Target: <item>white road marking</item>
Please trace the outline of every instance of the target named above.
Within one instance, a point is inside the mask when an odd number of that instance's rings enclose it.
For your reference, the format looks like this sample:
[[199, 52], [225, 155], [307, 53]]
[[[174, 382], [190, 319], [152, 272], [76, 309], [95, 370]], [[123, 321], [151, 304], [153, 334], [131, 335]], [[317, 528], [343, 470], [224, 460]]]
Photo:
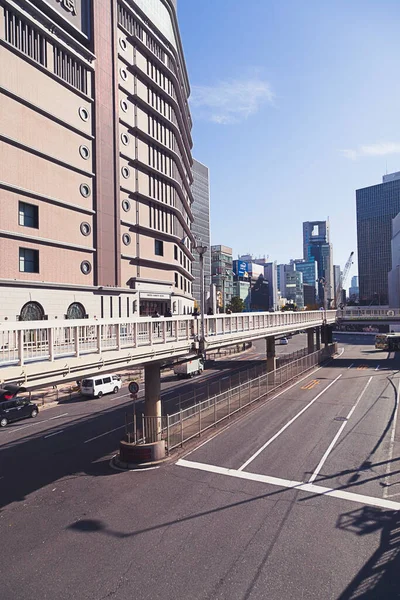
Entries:
[[241, 471], [245, 469], [252, 461], [276, 439], [296, 420], [310, 407], [314, 404], [316, 400], [320, 398], [343, 374], [337, 375], [337, 377], [300, 411], [289, 421], [271, 438], [244, 463], [240, 466], [238, 470]]
[[62, 430], [58, 430], [60, 431], [57, 431], [53, 433], [49, 434], [45, 436], [44, 435], [44, 439], [60, 434], [64, 431]]
[[400, 383], [400, 379], [398, 386], [395, 399], [395, 410], [392, 428], [389, 446], [389, 459], [387, 463], [386, 470], [386, 476], [384, 482], [386, 486], [383, 491], [383, 495], [386, 499], [388, 496], [389, 478], [390, 476], [391, 462], [393, 459], [394, 444], [395, 438], [397, 418], [399, 403]]
[[30, 427], [37, 426], [43, 423], [45, 423], [54, 419], [62, 417], [68, 415], [68, 413], [64, 413], [61, 415], [56, 416], [45, 420], [39, 420], [32, 424], [8, 430], [7, 433], [11, 433], [18, 432]]
[[350, 368], [355, 364], [353, 363], [348, 367], [348, 369], [352, 369]]
[[120, 429], [125, 427], [125, 424], [114, 429], [108, 431], [99, 435], [84, 441], [85, 444], [100, 438], [113, 432]]
[[251, 481], [255, 481], [280, 487], [294, 489], [312, 494], [328, 496], [357, 503], [396, 511], [400, 510], [400, 502], [396, 502], [385, 499], [382, 499], [354, 493], [343, 490], [337, 490], [309, 483], [288, 480], [270, 476], [266, 476], [217, 466], [180, 459], [175, 465], [203, 471], [215, 474], [219, 474]]
[[[269, 402], [277, 398], [285, 393], [306, 379], [311, 376], [316, 372], [323, 368], [322, 365], [308, 373], [300, 379], [267, 400]], [[222, 428], [215, 434], [204, 442], [183, 456], [183, 459], [193, 453], [207, 443], [221, 434], [234, 425], [234, 423], [232, 423]], [[259, 404], [254, 410], [259, 410], [264, 408], [266, 404]], [[343, 347], [341, 354], [337, 356], [343, 355], [344, 349]]]
[[334, 446], [336, 442], [340, 436], [347, 423], [365, 392], [370, 383], [373, 377], [371, 376], [365, 386], [361, 393], [357, 399], [354, 405], [349, 412], [346, 418], [346, 422], [345, 420], [339, 429], [339, 430], [333, 439], [327, 450], [309, 480], [309, 483], [311, 483], [315, 480], [319, 473], [323, 465], [328, 457]]
[[380, 366], [379, 363], [375, 369], [375, 371], [378, 371]]

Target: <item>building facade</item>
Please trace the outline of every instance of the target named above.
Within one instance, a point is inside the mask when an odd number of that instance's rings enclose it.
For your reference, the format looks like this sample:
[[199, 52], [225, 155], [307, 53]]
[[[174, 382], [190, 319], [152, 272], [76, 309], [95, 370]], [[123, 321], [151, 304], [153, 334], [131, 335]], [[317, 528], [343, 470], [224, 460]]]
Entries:
[[0, 261], [0, 285], [1, 319], [22, 319], [108, 317], [190, 312], [193, 306], [192, 287], [193, 238], [192, 231], [191, 118], [187, 101], [190, 91], [174, 3], [170, 0], [112, 0], [105, 2], [86, 0], [0, 1], [0, 135], [1, 180], [0, 185], [0, 255], [8, 259]]
[[[210, 202], [209, 179], [209, 169], [205, 165], [194, 159], [192, 168], [193, 182], [192, 187], [193, 199], [192, 210], [193, 216], [192, 233], [196, 241], [198, 240], [203, 246], [205, 245], [208, 249], [204, 255], [203, 263], [204, 267], [204, 292], [206, 296], [211, 282], [211, 260], [210, 237]], [[199, 254], [195, 251], [192, 266], [192, 272], [194, 277], [193, 284], [193, 296], [200, 307], [200, 261]], [[204, 306], [206, 306], [206, 297], [204, 300]]]
[[288, 301], [295, 304], [299, 310], [304, 309], [304, 302], [303, 279], [303, 274], [300, 272], [293, 269], [292, 271], [285, 271], [285, 278], [286, 279], [285, 286], [285, 296]]
[[230, 302], [233, 295], [233, 271], [232, 248], [222, 245], [213, 245], [211, 248], [211, 271], [212, 283], [215, 285], [217, 294], [217, 307], [221, 312], [225, 312], [227, 306]]
[[391, 251], [392, 229], [392, 221], [400, 211], [400, 173], [394, 173], [383, 177], [383, 183], [356, 190], [357, 224], [358, 258], [359, 290], [359, 301], [361, 305], [388, 305], [388, 274], [392, 266]]
[[313, 259], [317, 264], [318, 294], [318, 299], [322, 306], [326, 301], [327, 308], [334, 297], [333, 253], [332, 245], [330, 242], [330, 234], [329, 221], [315, 221], [311, 222], [303, 222], [303, 259], [308, 262]]

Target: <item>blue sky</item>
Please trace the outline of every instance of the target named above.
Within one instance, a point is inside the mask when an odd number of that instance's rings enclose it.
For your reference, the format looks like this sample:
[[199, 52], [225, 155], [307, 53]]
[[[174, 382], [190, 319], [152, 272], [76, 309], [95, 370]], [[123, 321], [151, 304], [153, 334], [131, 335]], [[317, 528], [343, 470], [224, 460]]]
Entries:
[[[178, 0], [178, 16], [192, 92], [191, 107], [193, 122], [193, 156], [211, 168], [211, 243], [232, 246], [234, 254], [251, 253], [282, 262], [302, 256], [302, 221], [330, 219], [335, 264], [343, 267], [351, 251], [357, 249], [355, 203], [355, 189], [381, 183], [383, 173], [400, 170], [400, 34], [400, 4], [399, 0], [306, 0], [201, 0]], [[350, 275], [357, 274], [356, 261]]]

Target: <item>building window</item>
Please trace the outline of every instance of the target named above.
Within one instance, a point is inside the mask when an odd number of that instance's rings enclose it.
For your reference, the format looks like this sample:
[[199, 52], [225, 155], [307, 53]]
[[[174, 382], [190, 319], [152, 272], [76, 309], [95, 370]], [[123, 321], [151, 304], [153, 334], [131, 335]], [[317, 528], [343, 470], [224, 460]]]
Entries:
[[129, 138], [128, 134], [124, 133], [122, 133], [121, 136], [121, 140], [124, 145], [128, 145], [129, 143]]
[[23, 202], [19, 201], [19, 225], [27, 227], [37, 228], [39, 227], [38, 216], [38, 206]]
[[128, 246], [131, 242], [131, 237], [128, 233], [124, 233], [122, 237], [122, 242], [123, 240], [124, 245]]
[[89, 159], [90, 155], [90, 149], [85, 145], [81, 145], [79, 148], [79, 152], [82, 158], [86, 160]]
[[90, 235], [91, 231], [91, 227], [89, 223], [87, 222], [82, 222], [80, 226], [80, 230], [83, 235], [86, 236]]
[[125, 100], [121, 100], [120, 103], [121, 108], [123, 112], [127, 112], [128, 110], [128, 104]]
[[122, 68], [120, 68], [120, 75], [123, 80], [126, 81], [128, 77], [128, 74], [126, 70]]
[[164, 254], [163, 241], [157, 240], [155, 240], [155, 255], [159, 256], [163, 256]]
[[130, 177], [130, 169], [128, 167], [124, 166], [123, 166], [121, 170], [122, 176], [126, 179]]
[[178, 275], [179, 274], [175, 273], [175, 287], [178, 287]]
[[123, 51], [126, 51], [127, 47], [127, 44], [126, 39], [121, 37], [120, 39], [119, 37], [119, 42], [120, 46]]
[[86, 316], [86, 312], [84, 307], [81, 303], [77, 302], [74, 302], [68, 307], [66, 317], [68, 319], [84, 319]]
[[88, 110], [84, 107], [79, 107], [78, 111], [80, 118], [84, 121], [88, 121], [89, 119], [89, 114]]
[[54, 65], [54, 73], [68, 83], [85, 94], [88, 92], [88, 69], [71, 55], [54, 45], [53, 55]]
[[45, 315], [43, 307], [37, 302], [31, 301], [23, 306], [20, 313], [19, 318], [20, 321], [30, 321], [43, 320]]
[[22, 272], [35, 273], [39, 273], [39, 252], [40, 251], [26, 248], [19, 248], [19, 271]]
[[92, 267], [89, 261], [82, 261], [82, 262], [80, 266], [82, 273], [86, 275], [90, 273], [92, 269]]
[[124, 199], [122, 202], [122, 207], [125, 212], [128, 212], [130, 210], [131, 206], [130, 201], [128, 199]]
[[176, 245], [174, 247], [174, 259], [177, 260], [178, 260], [178, 249]]
[[46, 38], [42, 35], [34, 28], [21, 19], [13, 12], [4, 8], [5, 20], [5, 40], [35, 61], [46, 67], [47, 65], [47, 51]]
[[91, 190], [88, 184], [81, 184], [80, 187], [80, 192], [83, 197], [89, 197], [91, 194]]

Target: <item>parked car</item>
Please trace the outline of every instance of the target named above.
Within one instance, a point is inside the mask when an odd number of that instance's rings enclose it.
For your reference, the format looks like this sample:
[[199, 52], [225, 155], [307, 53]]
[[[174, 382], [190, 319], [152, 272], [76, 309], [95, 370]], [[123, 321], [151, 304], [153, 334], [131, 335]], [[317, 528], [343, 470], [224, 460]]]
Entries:
[[105, 394], [110, 393], [117, 393], [122, 386], [122, 382], [119, 375], [104, 375], [83, 379], [80, 383], [80, 390], [82, 395], [100, 398]]
[[0, 427], [5, 427], [8, 423], [31, 417], [36, 417], [39, 412], [38, 406], [27, 398], [15, 396], [10, 399], [0, 399]]

